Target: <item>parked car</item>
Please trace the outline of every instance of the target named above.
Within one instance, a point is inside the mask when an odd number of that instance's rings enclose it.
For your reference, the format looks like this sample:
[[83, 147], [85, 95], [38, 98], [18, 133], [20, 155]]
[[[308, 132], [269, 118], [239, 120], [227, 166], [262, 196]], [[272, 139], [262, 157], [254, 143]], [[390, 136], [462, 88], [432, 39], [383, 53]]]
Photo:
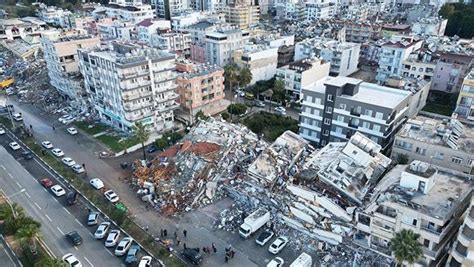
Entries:
[[122, 256], [126, 254], [131, 245], [133, 241], [133, 239], [129, 237], [125, 237], [120, 241], [115, 250], [114, 253], [117, 256]]
[[111, 190], [109, 190], [105, 192], [104, 195], [107, 199], [108, 200], [112, 203], [118, 202], [119, 200], [119, 198], [116, 193]]
[[152, 262], [152, 257], [150, 256], [143, 256], [140, 261], [138, 265], [138, 267], [150, 267]]
[[51, 188], [49, 187], [53, 186], [53, 182], [48, 178], [44, 178], [40, 180], [40, 184], [45, 188]]
[[257, 237], [256, 242], [258, 244], [261, 246], [264, 246], [274, 235], [275, 234], [271, 231], [269, 230], [265, 230]]
[[69, 127], [68, 129], [67, 127], [67, 132], [72, 135], [76, 135], [78, 133], [76, 129], [73, 127]]
[[286, 246], [288, 242], [288, 238], [284, 236], [280, 236], [275, 240], [273, 242], [269, 247], [268, 251], [273, 254], [277, 254]]
[[105, 247], [112, 247], [116, 245], [119, 239], [121, 232], [118, 230], [111, 230], [108, 235], [105, 242]]
[[9, 143], [10, 148], [15, 151], [20, 149], [21, 148], [20, 145], [16, 142], [13, 142]]
[[65, 262], [71, 267], [82, 267], [82, 264], [80, 262], [72, 253], [67, 253], [69, 254], [64, 255], [62, 259]]
[[100, 239], [104, 238], [108, 231], [110, 227], [111, 223], [109, 222], [102, 222], [98, 227], [95, 232], [94, 234], [94, 238], [99, 239]]
[[6, 133], [4, 129], [0, 127], [0, 135], [2, 135]]
[[59, 148], [55, 148], [51, 150], [52, 154], [56, 156], [56, 157], [60, 157], [64, 156], [64, 152], [60, 149]]
[[62, 159], [63, 164], [64, 164], [69, 167], [71, 167], [77, 163], [73, 160], [73, 159], [69, 157], [66, 157]]
[[87, 225], [90, 226], [95, 225], [98, 223], [98, 219], [99, 213], [97, 212], [95, 212], [91, 210], [90, 209], [87, 221]]
[[53, 193], [55, 196], [60, 197], [66, 194], [66, 192], [61, 186], [57, 184], [57, 185], [52, 186], [50, 189]]
[[282, 267], [284, 263], [284, 260], [283, 259], [279, 257], [276, 257], [270, 261], [267, 265], [267, 267]]
[[72, 116], [70, 116], [68, 117], [64, 119], [63, 119], [62, 123], [66, 125], [69, 124], [75, 120], [76, 118]]
[[263, 107], [264, 108], [266, 106], [264, 102], [260, 101], [255, 101], [255, 106], [259, 107]]
[[158, 148], [154, 145], [150, 145], [149, 147], [148, 145], [147, 151], [148, 153], [152, 153], [158, 150]]
[[65, 119], [70, 118], [68, 117], [72, 117], [70, 115], [66, 114], [64, 115], [59, 118], [58, 117], [58, 121], [62, 123], [64, 120]]
[[190, 261], [194, 264], [197, 265], [201, 263], [203, 258], [202, 257], [198, 250], [200, 249], [196, 248], [185, 248], [181, 253], [182, 256]]
[[82, 244], [82, 237], [76, 232], [78, 231], [71, 231], [66, 234], [67, 239], [71, 242], [73, 246], [78, 246]]
[[101, 179], [97, 178], [94, 178], [89, 181], [89, 182], [91, 186], [98, 190], [102, 189], [104, 186], [104, 184]]
[[44, 148], [48, 149], [52, 149], [53, 147], [52, 143], [49, 141], [44, 141], [41, 143]]
[[23, 121], [22, 115], [19, 113], [16, 113], [12, 114], [13, 119], [18, 122], [21, 121]]
[[139, 246], [135, 244], [136, 245], [132, 245], [128, 251], [128, 252], [125, 259], [125, 263], [127, 264], [131, 264], [137, 261], [137, 254], [139, 253], [140, 249], [140, 247]]
[[24, 151], [23, 153], [22, 151], [22, 155], [23, 159], [28, 160], [33, 159], [33, 155], [32, 153], [28, 151]]
[[80, 164], [76, 164], [71, 167], [74, 172], [78, 174], [84, 173], [85, 171], [85, 169]]
[[77, 201], [78, 193], [75, 191], [70, 191], [66, 196], [66, 200], [68, 205], [72, 205], [76, 203]]

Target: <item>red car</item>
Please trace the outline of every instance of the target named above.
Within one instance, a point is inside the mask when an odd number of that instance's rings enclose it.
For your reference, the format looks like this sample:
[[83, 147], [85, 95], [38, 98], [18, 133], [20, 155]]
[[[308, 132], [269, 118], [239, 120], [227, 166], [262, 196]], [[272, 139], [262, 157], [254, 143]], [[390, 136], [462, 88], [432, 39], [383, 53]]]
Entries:
[[48, 178], [44, 178], [40, 180], [41, 185], [46, 188], [49, 188], [53, 186], [53, 182]]

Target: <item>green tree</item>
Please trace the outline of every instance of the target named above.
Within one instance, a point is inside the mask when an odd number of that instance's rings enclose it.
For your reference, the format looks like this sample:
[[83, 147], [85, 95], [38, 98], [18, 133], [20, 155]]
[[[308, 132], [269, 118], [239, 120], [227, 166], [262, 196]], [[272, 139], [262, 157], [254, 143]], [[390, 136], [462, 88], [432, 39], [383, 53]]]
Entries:
[[408, 164], [409, 160], [409, 158], [407, 154], [398, 154], [396, 160], [399, 163], [397, 164], [401, 164], [403, 165]]
[[133, 132], [132, 134], [135, 139], [141, 144], [142, 147], [143, 157], [145, 161], [146, 159], [145, 142], [149, 139], [150, 135], [148, 131], [147, 130], [146, 125], [139, 121], [140, 122], [136, 122], [133, 128]]
[[237, 103], [238, 104], [233, 104], [229, 105], [227, 109], [230, 114], [236, 115], [240, 115], [245, 114], [246, 110], [247, 110], [247, 106], [245, 104]]
[[25, 214], [23, 208], [19, 206], [18, 205], [17, 203], [13, 203], [11, 206], [7, 203], [5, 203], [0, 205], [0, 220], [10, 220], [15, 218], [16, 217], [24, 217]]
[[196, 113], [195, 117], [198, 119], [203, 120], [207, 120], [209, 117], [204, 114], [202, 110], [200, 110]]
[[409, 264], [413, 264], [421, 257], [423, 253], [421, 244], [418, 240], [421, 235], [417, 234], [410, 230], [404, 229], [399, 232], [395, 234], [395, 236], [391, 239], [391, 243], [390, 248], [393, 253], [398, 264], [402, 265], [404, 262], [408, 262]]
[[67, 265], [67, 263], [57, 258], [53, 258], [45, 257], [44, 258], [34, 264], [34, 267], [66, 267]]
[[238, 81], [239, 75], [239, 73], [237, 65], [233, 64], [229, 64], [224, 67], [224, 74], [225, 82], [228, 83], [230, 89], [232, 92], [233, 84]]
[[253, 77], [251, 72], [249, 68], [245, 67], [246, 68], [241, 69], [239, 73], [239, 82], [242, 87], [246, 87], [252, 80]]
[[35, 254], [37, 248], [36, 247], [36, 240], [40, 235], [40, 225], [33, 223], [31, 224], [26, 224], [19, 228], [17, 232], [15, 233], [14, 237], [20, 244], [24, 249], [28, 247], [29, 247], [32, 253]]
[[285, 85], [284, 81], [279, 79], [275, 79], [273, 86], [273, 95], [272, 97], [273, 101], [280, 102], [282, 102], [283, 103], [286, 99]]

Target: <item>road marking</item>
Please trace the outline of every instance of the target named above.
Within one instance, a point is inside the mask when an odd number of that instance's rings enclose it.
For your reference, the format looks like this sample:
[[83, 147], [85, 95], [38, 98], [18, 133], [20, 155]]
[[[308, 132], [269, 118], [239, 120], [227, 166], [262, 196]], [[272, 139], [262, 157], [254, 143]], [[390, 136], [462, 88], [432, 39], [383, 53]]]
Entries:
[[45, 213], [45, 217], [51, 222], [52, 222], [51, 218], [46, 214]]
[[[15, 267], [16, 265], [16, 263], [15, 262], [9, 254], [9, 253], [5, 251], [5, 253], [13, 264]], [[5, 246], [4, 248], [3, 244], [0, 244], [0, 248], [1, 246], [2, 250], [5, 250]]]
[[108, 250], [109, 249], [104, 248], [110, 255], [114, 256], [114, 254], [111, 254], [113, 253]]
[[6, 168], [2, 165], [0, 165], [0, 166], [5, 172]]
[[60, 228], [58, 227], [57, 228], [58, 230], [63, 236], [64, 234]]
[[73, 247], [77, 250], [79, 250], [77, 246], [75, 246]]
[[29, 176], [33, 181], [37, 182], [37, 180], [31, 175], [26, 175]]
[[68, 214], [72, 215], [64, 206], [63, 208]]
[[84, 226], [79, 220], [75, 219], [76, 222], [83, 227], [84, 227]]
[[27, 197], [31, 199], [31, 197], [26, 191], [25, 194]]
[[85, 257], [83, 258], [93, 267], [94, 265]]
[[42, 208], [35, 202], [34, 203], [41, 211]]
[[21, 188], [22, 188], [21, 184], [18, 183], [20, 182], [16, 182], [17, 185]]
[[11, 179], [15, 179], [14, 178], [11, 173], [8, 172], [7, 174]]

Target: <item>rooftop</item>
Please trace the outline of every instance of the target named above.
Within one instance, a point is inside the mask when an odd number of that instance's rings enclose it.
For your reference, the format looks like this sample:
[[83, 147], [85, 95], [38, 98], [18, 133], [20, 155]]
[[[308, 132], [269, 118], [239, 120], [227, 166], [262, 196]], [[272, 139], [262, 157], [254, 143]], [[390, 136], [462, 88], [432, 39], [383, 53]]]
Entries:
[[311, 39], [306, 39], [296, 44], [299, 45], [303, 45], [312, 47], [316, 49], [330, 49], [334, 51], [339, 51], [352, 48], [352, 47], [360, 45], [360, 44], [348, 42], [342, 42], [330, 39], [324, 38], [309, 38]]
[[397, 135], [403, 138], [407, 138], [420, 141], [426, 143], [447, 147], [457, 150], [463, 151], [467, 153], [474, 154], [474, 129], [465, 126], [457, 120], [452, 118], [448, 120], [446, 119], [443, 120], [430, 118], [422, 116], [418, 116], [407, 122]]
[[202, 64], [197, 63], [199, 64], [192, 64], [192, 71], [190, 72], [181, 73], [179, 77], [181, 77], [185, 79], [191, 79], [195, 77], [207, 75], [213, 73], [217, 71], [223, 71], [223, 68], [220, 67], [216, 65], [201, 63]]

